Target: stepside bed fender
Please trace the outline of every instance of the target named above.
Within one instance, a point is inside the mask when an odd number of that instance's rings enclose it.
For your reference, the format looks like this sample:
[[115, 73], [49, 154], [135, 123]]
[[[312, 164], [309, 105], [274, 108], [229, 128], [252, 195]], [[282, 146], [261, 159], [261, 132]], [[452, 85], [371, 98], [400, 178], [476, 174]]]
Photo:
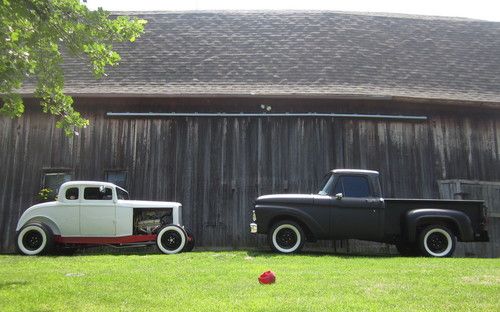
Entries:
[[410, 210], [406, 215], [406, 220], [408, 240], [412, 242], [416, 241], [417, 233], [417, 227], [423, 224], [437, 224], [441, 223], [452, 224], [455, 228], [450, 229], [458, 231], [457, 235], [461, 241], [472, 241], [474, 240], [472, 224], [470, 218], [464, 213], [460, 211], [429, 208], [425, 208], [421, 209]]
[[314, 238], [318, 239], [326, 236], [328, 232], [328, 229], [324, 229], [314, 218], [300, 209], [295, 207], [290, 207], [278, 205], [265, 205], [257, 205], [256, 207], [259, 211], [261, 216], [265, 219], [257, 222], [262, 222], [266, 226], [261, 230], [265, 230], [261, 233], [267, 233], [272, 224], [278, 220], [294, 220], [304, 224], [308, 229], [303, 229], [310, 232]]

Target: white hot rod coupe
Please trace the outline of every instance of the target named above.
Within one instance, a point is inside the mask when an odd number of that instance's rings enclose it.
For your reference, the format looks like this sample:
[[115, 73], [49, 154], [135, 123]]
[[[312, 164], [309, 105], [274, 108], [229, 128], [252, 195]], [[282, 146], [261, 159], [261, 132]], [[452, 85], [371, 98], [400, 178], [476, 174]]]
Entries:
[[38, 204], [31, 207], [23, 213], [17, 225], [16, 245], [19, 252], [26, 255], [46, 254], [55, 251], [69, 251], [86, 246], [106, 245], [118, 247], [151, 245], [156, 244], [161, 252], [169, 254], [192, 250], [194, 243], [194, 239], [191, 233], [182, 225], [181, 214], [182, 207], [180, 203], [174, 202], [146, 201], [129, 200], [129, 195], [127, 191], [120, 187], [111, 183], [88, 181], [71, 181], [61, 185], [56, 201]]

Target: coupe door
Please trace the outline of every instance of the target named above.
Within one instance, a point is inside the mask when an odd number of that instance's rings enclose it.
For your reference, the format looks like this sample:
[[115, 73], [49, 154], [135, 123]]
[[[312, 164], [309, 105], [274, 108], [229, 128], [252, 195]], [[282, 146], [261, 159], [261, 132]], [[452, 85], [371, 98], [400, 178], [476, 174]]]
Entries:
[[80, 234], [79, 214], [80, 200], [79, 187], [72, 186], [63, 191], [64, 197], [59, 199], [60, 203], [56, 209], [53, 209], [53, 216], [52, 216], [58, 225], [62, 236], [79, 236]]
[[84, 194], [82, 203], [80, 207], [80, 227], [82, 236], [87, 236], [108, 237], [116, 235], [116, 205], [112, 198], [112, 191], [110, 188], [90, 187], [84, 187]]

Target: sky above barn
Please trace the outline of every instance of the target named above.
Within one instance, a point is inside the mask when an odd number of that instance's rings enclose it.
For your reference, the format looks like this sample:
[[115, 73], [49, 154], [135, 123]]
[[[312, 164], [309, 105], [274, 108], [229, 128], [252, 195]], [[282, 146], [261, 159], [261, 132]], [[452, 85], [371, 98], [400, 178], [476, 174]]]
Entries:
[[115, 11], [153, 11], [162, 10], [183, 11], [198, 10], [202, 11], [211, 10], [327, 10], [361, 12], [378, 12], [425, 15], [461, 17], [493, 21], [500, 21], [500, 1], [496, 0], [459, 1], [453, 0], [428, 0], [412, 1], [390, 0], [338, 0], [334, 1], [320, 0], [254, 0], [250, 1], [216, 0], [205, 1], [201, 0], [179, 0], [175, 1], [155, 0], [142, 1], [130, 0], [86, 0], [88, 7], [94, 9], [101, 7], [106, 10]]

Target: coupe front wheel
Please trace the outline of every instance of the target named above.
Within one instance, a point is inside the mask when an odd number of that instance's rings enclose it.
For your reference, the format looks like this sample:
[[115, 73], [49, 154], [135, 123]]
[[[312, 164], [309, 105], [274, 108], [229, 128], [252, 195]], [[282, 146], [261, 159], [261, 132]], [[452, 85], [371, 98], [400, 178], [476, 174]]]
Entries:
[[302, 248], [304, 244], [305, 240], [305, 236], [303, 231], [301, 227], [295, 222], [291, 221], [282, 221], [273, 225], [269, 233], [269, 242], [272, 250], [277, 251], [283, 253], [292, 253], [299, 252]]
[[185, 231], [180, 227], [176, 225], [168, 225], [161, 228], [158, 233], [157, 240], [156, 238], [157, 245], [160, 251], [165, 254], [173, 254], [178, 253], [182, 251], [186, 244], [187, 239]]
[[421, 251], [425, 256], [434, 257], [450, 257], [453, 253], [455, 249], [456, 245], [456, 238], [452, 231], [447, 228], [447, 227], [439, 225], [431, 225], [422, 230], [419, 236], [419, 246]]

